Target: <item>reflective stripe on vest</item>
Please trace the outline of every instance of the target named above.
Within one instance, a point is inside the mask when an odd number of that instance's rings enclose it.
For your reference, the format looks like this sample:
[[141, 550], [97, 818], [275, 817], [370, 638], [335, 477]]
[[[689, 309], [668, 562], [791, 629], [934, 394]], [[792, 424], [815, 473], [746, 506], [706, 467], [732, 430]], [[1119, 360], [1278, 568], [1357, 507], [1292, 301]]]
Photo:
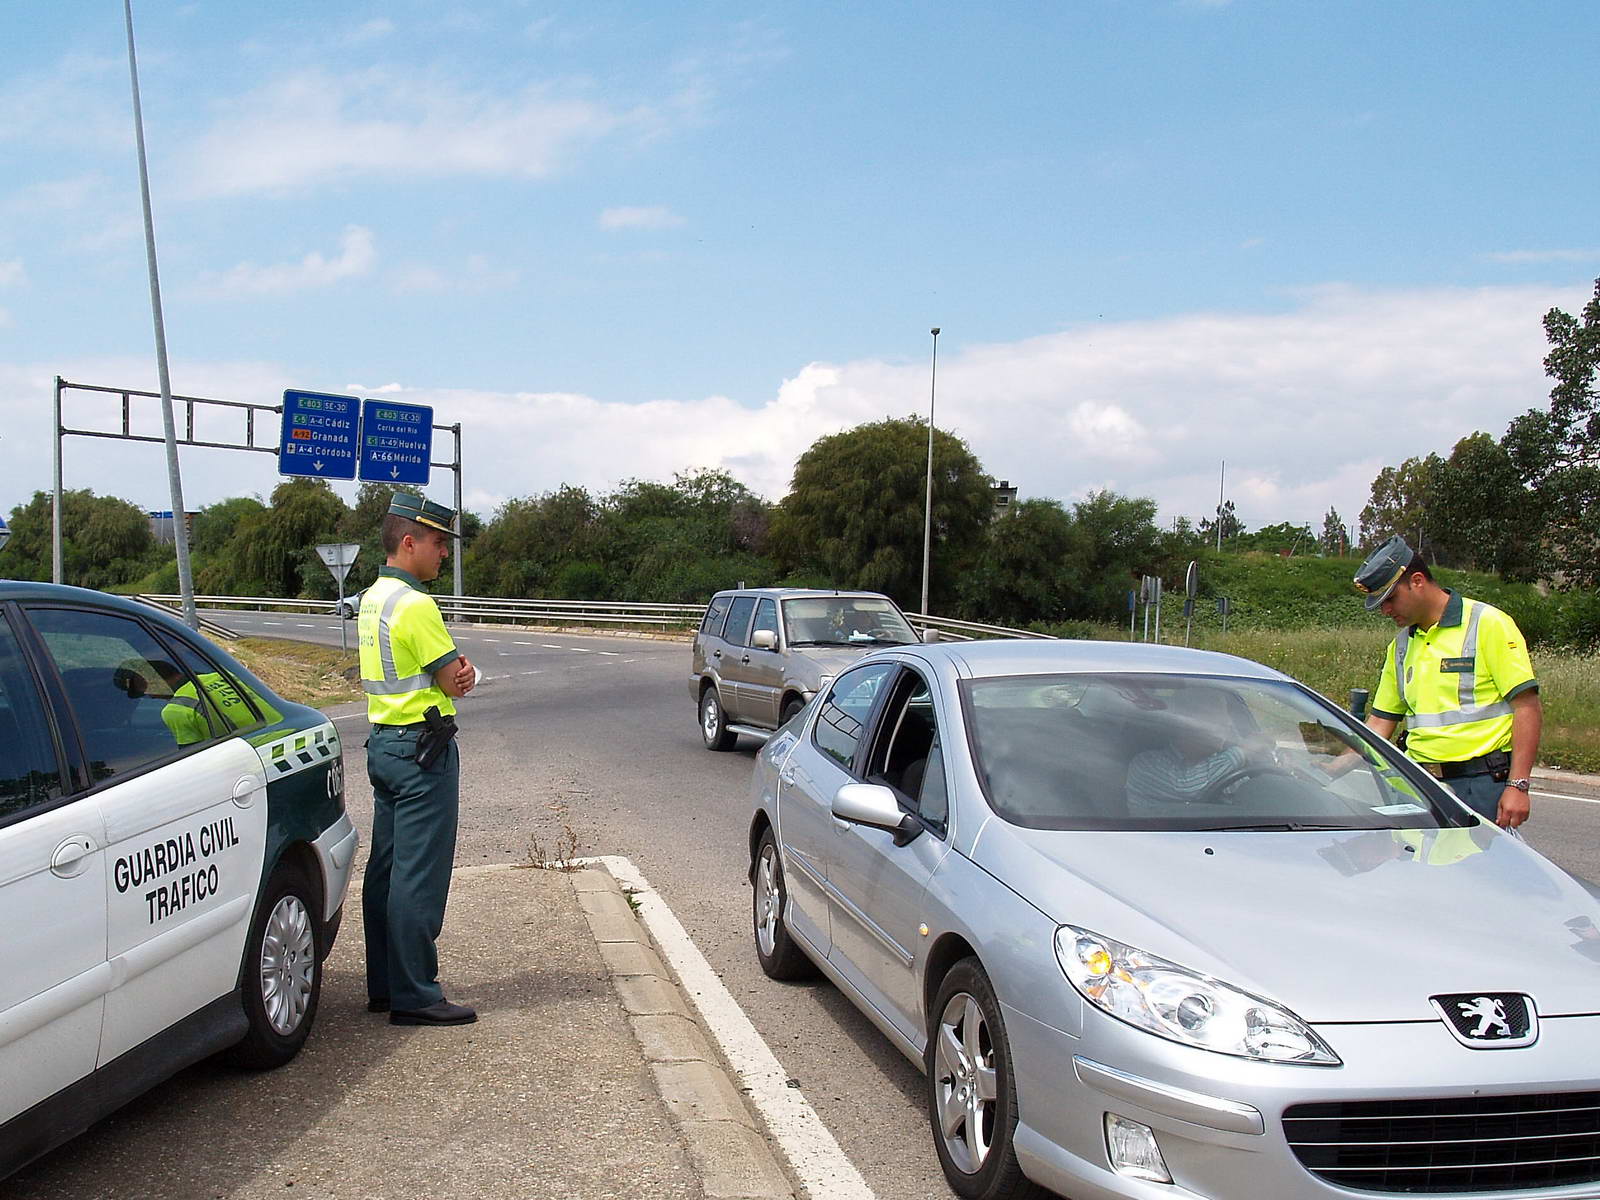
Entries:
[[[1479, 602], [1463, 599], [1463, 603], [1471, 605], [1459, 658], [1470, 660], [1471, 667], [1459, 675], [1457, 694], [1459, 707], [1456, 711], [1428, 714], [1409, 713], [1405, 718], [1410, 728], [1437, 728], [1464, 724], [1511, 715], [1513, 710], [1509, 702], [1502, 700], [1483, 705], [1476, 704], [1478, 630], [1484, 608]], [[1409, 644], [1409, 636], [1395, 639], [1395, 659], [1396, 681], [1401, 699], [1405, 703], [1404, 646]]]
[[403, 586], [393, 589], [385, 599], [378, 616], [377, 629], [377, 650], [384, 677], [382, 681], [362, 679], [363, 692], [373, 695], [399, 695], [425, 690], [436, 685], [433, 676], [427, 673], [399, 677], [395, 661], [392, 640], [392, 621], [394, 612], [407, 593], [407, 588]]

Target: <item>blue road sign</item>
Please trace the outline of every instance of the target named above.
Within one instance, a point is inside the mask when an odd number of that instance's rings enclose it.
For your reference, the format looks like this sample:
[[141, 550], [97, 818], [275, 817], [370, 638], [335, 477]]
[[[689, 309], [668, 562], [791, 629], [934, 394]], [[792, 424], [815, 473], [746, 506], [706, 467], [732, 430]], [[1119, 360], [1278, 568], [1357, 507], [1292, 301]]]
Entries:
[[427, 486], [430, 477], [433, 415], [432, 407], [368, 399], [363, 401], [358, 476], [363, 481]]
[[4, 519], [0, 517], [0, 549], [3, 549], [6, 544], [9, 540], [11, 535]]
[[349, 480], [356, 477], [359, 404], [357, 398], [296, 390], [285, 390], [283, 400], [282, 423], [278, 452], [279, 474]]

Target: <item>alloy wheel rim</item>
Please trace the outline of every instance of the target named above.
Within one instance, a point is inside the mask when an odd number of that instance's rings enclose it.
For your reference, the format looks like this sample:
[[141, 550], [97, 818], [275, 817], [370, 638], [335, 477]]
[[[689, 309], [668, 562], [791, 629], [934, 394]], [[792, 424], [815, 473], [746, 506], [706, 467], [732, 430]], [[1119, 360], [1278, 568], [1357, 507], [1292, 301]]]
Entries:
[[717, 702], [713, 696], [709, 694], [702, 706], [702, 714], [703, 730], [705, 738], [708, 742], [715, 740], [718, 732], [719, 719]]
[[993, 1146], [997, 1113], [997, 1085], [994, 1044], [980, 1005], [974, 996], [960, 991], [949, 1000], [940, 1016], [935, 1031], [935, 1101], [941, 1139], [952, 1162], [966, 1175], [980, 1172]]
[[758, 945], [763, 955], [771, 956], [775, 948], [779, 909], [776, 858], [775, 848], [769, 845], [763, 850], [758, 866], [756, 886], [756, 928]]
[[286, 895], [279, 900], [269, 917], [263, 934], [260, 958], [260, 983], [263, 1006], [269, 1024], [278, 1036], [288, 1036], [300, 1027], [309, 1007], [315, 972], [315, 945], [309, 911], [297, 895]]

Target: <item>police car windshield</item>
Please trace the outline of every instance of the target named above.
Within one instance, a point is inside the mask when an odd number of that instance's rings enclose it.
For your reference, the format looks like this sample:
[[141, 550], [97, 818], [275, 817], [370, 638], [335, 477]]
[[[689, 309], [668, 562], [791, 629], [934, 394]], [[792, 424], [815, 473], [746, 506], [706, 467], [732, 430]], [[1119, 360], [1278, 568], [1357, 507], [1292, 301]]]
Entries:
[[782, 602], [788, 645], [845, 646], [899, 645], [917, 643], [919, 639], [892, 603], [885, 598], [869, 596], [823, 596], [791, 598]]
[[991, 804], [1002, 817], [1021, 826], [1048, 829], [1300, 832], [1315, 830], [1426, 830], [1474, 823], [1431, 780], [1405, 765], [1396, 752], [1297, 685], [1273, 681], [1151, 674], [977, 678], [964, 685], [980, 779]]

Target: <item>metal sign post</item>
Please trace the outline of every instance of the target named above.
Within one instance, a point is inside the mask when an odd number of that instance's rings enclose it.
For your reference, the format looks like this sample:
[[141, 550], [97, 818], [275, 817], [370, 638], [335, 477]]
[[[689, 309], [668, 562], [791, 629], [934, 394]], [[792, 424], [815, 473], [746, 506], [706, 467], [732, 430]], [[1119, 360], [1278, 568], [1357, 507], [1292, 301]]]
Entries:
[[1218, 611], [1222, 620], [1222, 632], [1225, 634], [1227, 630], [1227, 618], [1231, 611], [1231, 598], [1224, 596], [1218, 598]]
[[1160, 577], [1152, 577], [1154, 586], [1155, 623], [1154, 632], [1154, 639], [1158, 644], [1161, 639], [1161, 610], [1163, 594], [1163, 585]]
[[1127, 605], [1130, 616], [1130, 642], [1136, 641], [1135, 623], [1137, 610], [1138, 592], [1131, 588], [1127, 594]]
[[337, 611], [341, 636], [341, 652], [348, 652], [347, 639], [342, 611], [344, 604], [344, 580], [360, 549], [359, 544], [318, 544], [315, 548], [319, 557], [330, 570], [338, 585], [338, 604]]
[[1184, 613], [1186, 620], [1185, 647], [1189, 647], [1191, 637], [1193, 612], [1198, 586], [1198, 565], [1196, 561], [1191, 560], [1187, 569], [1185, 581], [1185, 587], [1186, 597], [1184, 607]]

